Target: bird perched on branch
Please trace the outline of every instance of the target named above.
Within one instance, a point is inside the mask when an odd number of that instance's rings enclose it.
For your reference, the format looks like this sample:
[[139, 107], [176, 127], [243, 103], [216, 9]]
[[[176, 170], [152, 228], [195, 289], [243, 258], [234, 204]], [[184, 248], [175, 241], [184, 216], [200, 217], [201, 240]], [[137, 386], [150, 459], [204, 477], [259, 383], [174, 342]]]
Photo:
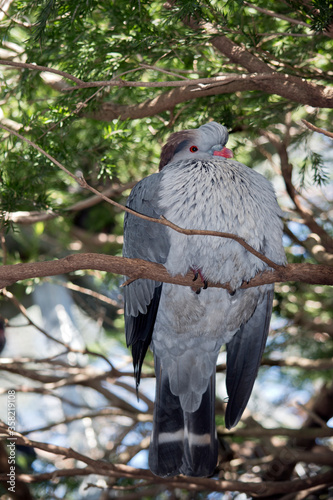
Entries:
[[[171, 275], [184, 275], [191, 269], [196, 280], [207, 288], [198, 293], [198, 287], [188, 287], [149, 280], [139, 279], [125, 286], [125, 324], [127, 344], [131, 346], [137, 387], [140, 381], [141, 365], [150, 344], [154, 354], [156, 378], [156, 393], [153, 427], [149, 455], [149, 466], [153, 473], [160, 476], [172, 476], [180, 473], [189, 476], [208, 476], [213, 474], [217, 461], [217, 442], [215, 426], [215, 370], [217, 358], [222, 344], [226, 344], [227, 356], [226, 388], [229, 397], [225, 417], [225, 424], [228, 429], [237, 424], [249, 400], [267, 338], [272, 308], [273, 284], [240, 290], [241, 285], [269, 266], [234, 240], [213, 236], [184, 235], [160, 224], [144, 220], [127, 212], [124, 225], [124, 256], [163, 264]], [[232, 154], [225, 146], [228, 139], [227, 128], [215, 122], [210, 122], [196, 129], [173, 133], [162, 149], [159, 172], [142, 179], [133, 189], [126, 205], [138, 212], [154, 218], [163, 217], [183, 228], [213, 230], [237, 234], [256, 250], [278, 264], [284, 264], [285, 256], [282, 244], [281, 212], [270, 182], [257, 172], [231, 159]], [[232, 293], [226, 289], [209, 287], [209, 283], [229, 283]]]

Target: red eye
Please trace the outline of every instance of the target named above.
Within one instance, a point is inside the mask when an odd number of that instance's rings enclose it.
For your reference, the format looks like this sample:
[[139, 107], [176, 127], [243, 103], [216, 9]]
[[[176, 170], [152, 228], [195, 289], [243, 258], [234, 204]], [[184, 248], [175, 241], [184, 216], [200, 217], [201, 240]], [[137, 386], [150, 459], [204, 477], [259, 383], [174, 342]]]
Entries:
[[192, 146], [189, 148], [190, 152], [194, 153], [194, 152], [198, 151], [198, 147], [196, 146]]

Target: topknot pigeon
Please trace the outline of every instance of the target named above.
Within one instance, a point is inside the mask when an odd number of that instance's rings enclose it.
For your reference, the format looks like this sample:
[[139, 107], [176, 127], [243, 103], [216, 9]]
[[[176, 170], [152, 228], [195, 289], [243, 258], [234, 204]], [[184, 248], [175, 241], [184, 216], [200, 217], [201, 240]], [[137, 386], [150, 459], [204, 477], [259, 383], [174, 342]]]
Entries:
[[[124, 256], [163, 264], [171, 275], [184, 275], [190, 270], [205, 283], [229, 283], [234, 292], [230, 293], [225, 289], [209, 287], [199, 294], [189, 287], [141, 279], [132, 282], [125, 287], [125, 324], [127, 344], [131, 346], [137, 386], [139, 382], [142, 363], [150, 343], [154, 354], [156, 378], [156, 395], [153, 426], [149, 456], [149, 465], [152, 472], [160, 476], [173, 476], [177, 474], [206, 477], [213, 474], [217, 463], [217, 442], [215, 426], [215, 367], [221, 345], [226, 343], [227, 357], [226, 387], [229, 398], [225, 416], [225, 424], [228, 429], [237, 424], [249, 400], [267, 338], [272, 308], [273, 284], [241, 289], [241, 285], [269, 266], [234, 240], [212, 236], [187, 236], [162, 225], [147, 221], [126, 212], [124, 227]], [[278, 264], [285, 264], [285, 256], [282, 244], [282, 215], [270, 182], [257, 172], [230, 158], [232, 153], [225, 146], [228, 139], [227, 128], [215, 122], [210, 122], [195, 129], [173, 133], [162, 149], [160, 171], [141, 180], [133, 189], [126, 205], [139, 213], [156, 218], [162, 216], [183, 228], [214, 230], [238, 235], [254, 248]]]

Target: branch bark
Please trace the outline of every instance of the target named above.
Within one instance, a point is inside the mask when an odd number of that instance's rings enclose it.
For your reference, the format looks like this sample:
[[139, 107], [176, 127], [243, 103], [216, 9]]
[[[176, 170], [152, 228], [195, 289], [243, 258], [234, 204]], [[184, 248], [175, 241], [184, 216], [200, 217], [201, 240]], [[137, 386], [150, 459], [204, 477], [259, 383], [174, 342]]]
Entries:
[[[74, 254], [55, 261], [24, 263], [1, 266], [0, 271], [0, 288], [6, 287], [24, 279], [58, 275], [80, 270], [94, 269], [128, 276], [132, 281], [141, 278], [193, 287], [202, 287], [202, 283], [193, 282], [193, 272], [188, 272], [186, 276], [177, 275], [173, 277], [168, 273], [163, 265], [154, 263], [139, 259], [135, 259], [91, 253]], [[241, 288], [248, 288], [265, 284], [271, 284], [276, 282], [299, 281], [311, 284], [333, 285], [333, 267], [321, 265], [305, 264], [290, 264], [286, 266], [280, 266], [272, 271], [268, 270], [258, 274], [247, 283], [243, 283]], [[231, 290], [228, 283], [223, 284], [217, 283], [209, 283], [208, 286]]]
[[312, 124], [306, 120], [302, 118], [302, 122], [306, 125], [306, 127], [313, 131], [320, 133], [327, 136], [328, 137], [333, 139], [333, 133], [318, 127]]
[[[266, 73], [265, 77], [261, 76], [255, 72], [251, 75], [237, 75], [240, 79], [234, 78], [228, 81], [204, 86], [201, 88], [195, 83], [177, 88], [161, 93], [152, 99], [147, 100], [137, 104], [129, 105], [122, 105], [111, 102], [107, 102], [101, 103], [100, 108], [90, 115], [92, 118], [103, 121], [111, 121], [115, 119], [125, 120], [128, 119], [139, 119], [155, 115], [167, 111], [171, 110], [177, 105], [198, 98], [240, 92], [260, 90], [268, 94], [276, 94], [289, 100], [314, 107], [333, 108], [333, 89], [320, 85], [309, 82], [302, 78], [281, 73]], [[218, 40], [218, 47], [224, 47], [223, 40]], [[225, 40], [229, 40], [225, 36]], [[232, 47], [230, 51], [232, 54]]]
[[317, 107], [333, 108], [333, 89], [310, 82], [300, 77], [277, 72], [258, 57], [252, 54], [243, 47], [235, 43], [224, 35], [220, 35], [218, 30], [211, 23], [203, 23], [198, 25], [195, 21], [191, 20], [186, 23], [194, 30], [200, 28], [215, 36], [211, 40], [212, 45], [234, 63], [240, 65], [250, 73], [246, 74], [226, 74], [218, 77], [157, 82], [127, 81], [117, 77], [110, 80], [86, 82], [75, 77], [68, 73], [52, 68], [29, 63], [0, 60], [0, 65], [11, 66], [20, 69], [29, 69], [57, 74], [73, 81], [76, 85], [65, 89], [67, 92], [83, 88], [106, 87], [145, 87], [149, 88], [178, 87], [155, 98], [133, 106], [119, 105], [110, 102], [102, 104], [100, 110], [93, 114], [93, 118], [108, 121], [119, 118], [122, 120], [140, 118], [151, 116], [173, 108], [176, 104], [200, 97], [250, 90], [260, 90], [266, 93], [279, 95], [292, 101]]
[[[20, 264], [9, 266], [3, 266], [0, 273], [0, 289], [23, 279], [62, 274], [76, 270], [89, 269], [101, 270], [129, 276], [132, 280], [140, 278], [150, 279], [193, 287], [193, 278], [192, 273], [188, 273], [185, 279], [179, 276], [171, 277], [162, 265], [137, 259], [128, 259], [97, 254], [83, 254], [69, 256], [56, 262], [47, 262]], [[124, 206], [105, 196], [87, 184], [85, 180], [76, 176], [54, 158], [37, 145], [20, 134], [0, 124], [1, 128], [18, 137], [42, 153], [58, 167], [74, 179], [83, 187], [89, 190], [107, 202], [119, 208], [140, 218], [168, 226], [178, 232], [188, 235], [216, 236], [230, 238], [236, 241], [246, 249], [263, 261], [270, 267], [274, 269], [274, 273], [267, 271], [257, 275], [248, 283], [243, 283], [242, 288], [277, 282], [292, 281], [301, 281], [312, 284], [333, 284], [333, 268], [321, 265], [301, 264], [282, 266], [278, 265], [254, 249], [238, 236], [232, 234], [206, 230], [195, 230], [182, 228], [165, 219], [162, 215], [159, 219], [152, 218], [136, 212]], [[226, 288], [231, 291], [229, 284], [215, 284], [211, 283], [210, 286]], [[203, 286], [197, 283], [197, 287]]]
[[[250, 74], [233, 74], [214, 78], [190, 80], [184, 86], [184, 81], [166, 82], [127, 82], [123, 80], [118, 80], [95, 82], [83, 82], [75, 78], [77, 86], [70, 89], [104, 86], [132, 87], [136, 86], [157, 87], [177, 87], [161, 93], [152, 99], [131, 105], [122, 105], [111, 102], [101, 103], [100, 108], [88, 116], [103, 121], [134, 119], [139, 119], [155, 115], [172, 109], [177, 105], [197, 98], [239, 92], [260, 90], [265, 93], [278, 95], [292, 101], [315, 107], [333, 108], [333, 89], [322, 85], [312, 83], [302, 78], [275, 71], [256, 57], [224, 36], [219, 36], [212, 39], [212, 44], [235, 64], [241, 64], [244, 68], [249, 70]], [[59, 74], [64, 73], [50, 68], [31, 65], [31, 69], [53, 72]], [[63, 77], [74, 79], [71, 75], [67, 74]], [[9, 61], [4, 61], [7, 65]]]
[[186, 19], [185, 23], [195, 30], [199, 28], [203, 29], [209, 34], [213, 35], [211, 43], [219, 52], [229, 58], [231, 62], [240, 65], [251, 74], [237, 75], [230, 82], [219, 83], [198, 89], [195, 83], [165, 92], [153, 98], [138, 104], [126, 106], [108, 102], [102, 103], [100, 109], [94, 113], [93, 117], [98, 120], [109, 121], [118, 118], [122, 120], [147, 117], [155, 115], [165, 111], [173, 109], [176, 105], [195, 98], [252, 90], [260, 90], [269, 94], [276, 94], [289, 100], [317, 107], [333, 107], [333, 89], [322, 85], [315, 84], [299, 77], [275, 71], [267, 64], [258, 57], [252, 54], [243, 47], [235, 43], [225, 36], [220, 34], [218, 29], [208, 22], [199, 24], [193, 19]]

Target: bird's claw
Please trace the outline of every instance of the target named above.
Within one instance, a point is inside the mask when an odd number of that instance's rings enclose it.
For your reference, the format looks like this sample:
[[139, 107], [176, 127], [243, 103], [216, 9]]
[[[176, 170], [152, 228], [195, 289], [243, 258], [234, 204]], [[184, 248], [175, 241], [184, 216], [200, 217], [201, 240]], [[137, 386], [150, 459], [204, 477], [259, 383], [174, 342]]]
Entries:
[[[194, 272], [193, 282], [197, 280], [200, 275], [201, 282], [203, 283], [203, 289], [206, 290], [208, 286], [208, 281], [204, 278], [200, 269], [198, 270], [192, 268], [193, 274]], [[197, 288], [192, 287], [192, 289], [197, 295], [200, 294], [201, 290], [201, 287], [196, 289]]]

